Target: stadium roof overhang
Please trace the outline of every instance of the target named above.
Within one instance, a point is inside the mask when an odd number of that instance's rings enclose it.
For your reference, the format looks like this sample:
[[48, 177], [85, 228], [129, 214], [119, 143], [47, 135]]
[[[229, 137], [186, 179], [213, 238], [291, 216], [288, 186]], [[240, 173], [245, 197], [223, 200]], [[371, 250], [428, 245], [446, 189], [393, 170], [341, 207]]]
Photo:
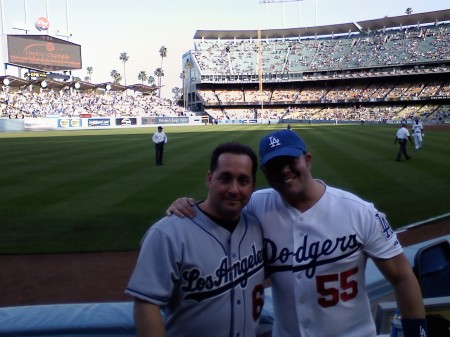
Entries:
[[[276, 39], [320, 36], [338, 34], [344, 34], [353, 32], [373, 30], [397, 27], [448, 21], [450, 20], [450, 10], [442, 10], [440, 11], [428, 12], [395, 17], [389, 17], [373, 20], [362, 21], [355, 23], [349, 23], [312, 27], [261, 30], [261, 38], [268, 39]], [[194, 36], [194, 40], [199, 40], [206, 39], [213, 40], [222, 39], [226, 40], [241, 39], [258, 39], [258, 30], [197, 30]]]
[[127, 88], [128, 87], [117, 83], [111, 82], [105, 82], [97, 85], [97, 88], [101, 88], [105, 90], [112, 91], [125, 91]]
[[12, 76], [6, 75], [8, 76], [0, 76], [0, 83], [11, 87], [21, 87], [29, 84], [29, 81], [24, 79]]
[[45, 79], [33, 80], [28, 81], [30, 85], [31, 84], [34, 84], [44, 87], [44, 82], [45, 84], [45, 88], [50, 89], [57, 89], [61, 90], [62, 88], [67, 87], [71, 84], [70, 83], [53, 80], [46, 78]]
[[156, 86], [149, 86], [142, 84], [135, 84], [127, 86], [127, 89], [143, 93], [149, 93], [153, 92], [159, 88]]
[[376, 30], [392, 27], [402, 27], [423, 24], [450, 21], [450, 10], [442, 10], [440, 11], [428, 12], [395, 17], [385, 17], [381, 19], [374, 20], [370, 20], [358, 22], [359, 25], [365, 29]]
[[53, 80], [49, 78], [33, 79], [30, 80], [8, 75], [4, 76], [0, 76], [0, 85], [5, 85], [11, 87], [20, 87], [30, 85], [35, 85], [49, 89], [55, 89], [59, 90], [63, 89], [67, 89], [71, 87], [82, 91], [87, 90], [102, 89], [108, 91], [124, 91], [128, 89], [138, 92], [145, 93], [151, 93], [157, 90], [158, 86], [149, 86], [142, 84], [136, 84], [128, 86], [110, 82], [95, 84], [84, 81], [72, 81], [70, 82]]
[[89, 82], [83, 81], [74, 81], [70, 82], [66, 82], [67, 84], [68, 85], [78, 90], [92, 90], [97, 88], [97, 85]]

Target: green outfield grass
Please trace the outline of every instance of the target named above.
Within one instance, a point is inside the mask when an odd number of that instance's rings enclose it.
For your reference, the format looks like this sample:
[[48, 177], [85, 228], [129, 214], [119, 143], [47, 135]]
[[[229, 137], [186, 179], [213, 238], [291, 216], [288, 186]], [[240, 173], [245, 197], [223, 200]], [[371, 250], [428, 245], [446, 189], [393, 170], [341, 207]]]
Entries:
[[[206, 197], [205, 181], [210, 152], [218, 143], [233, 140], [248, 144], [257, 150], [259, 138], [272, 130], [285, 127], [281, 125], [164, 127], [169, 139], [165, 152], [165, 166], [154, 166], [154, 151], [151, 139], [152, 129], [134, 129], [46, 132], [0, 133], [1, 164], [0, 169], [0, 253], [76, 252], [134, 250], [139, 249], [139, 241], [149, 226], [163, 215], [166, 208], [177, 196], [192, 196], [199, 199]], [[308, 126], [294, 125], [294, 130], [301, 134], [313, 155], [313, 175], [331, 185], [349, 190], [375, 203], [376, 207], [386, 213], [393, 227], [399, 227], [450, 212], [450, 132], [426, 130], [423, 150], [417, 153], [408, 145], [413, 160], [398, 162], [394, 161], [397, 148], [393, 143], [396, 127], [372, 125], [334, 126]], [[258, 172], [258, 188], [267, 186], [264, 177]]]

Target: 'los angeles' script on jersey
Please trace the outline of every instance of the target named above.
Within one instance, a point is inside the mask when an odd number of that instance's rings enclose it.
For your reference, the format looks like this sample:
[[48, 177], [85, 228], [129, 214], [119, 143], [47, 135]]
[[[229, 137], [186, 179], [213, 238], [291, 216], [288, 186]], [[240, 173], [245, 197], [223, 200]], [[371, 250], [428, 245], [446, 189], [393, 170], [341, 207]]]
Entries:
[[[363, 245], [357, 241], [357, 236], [353, 235], [339, 237], [332, 239], [327, 239], [322, 241], [308, 242], [308, 235], [303, 236], [303, 241], [295, 251], [285, 247], [279, 249], [274, 241], [266, 238], [264, 241], [264, 247], [266, 255], [266, 262], [268, 265], [268, 271], [272, 273], [277, 272], [290, 270], [295, 272], [304, 270], [308, 278], [314, 277], [317, 266], [336, 262], [345, 258], [357, 252]], [[301, 265], [285, 264], [292, 255], [295, 262]]]
[[214, 274], [202, 275], [202, 271], [198, 268], [189, 269], [182, 273], [182, 281], [184, 285], [180, 289], [186, 293], [185, 299], [191, 299], [200, 302], [205, 299], [213, 297], [230, 290], [239, 284], [243, 287], [245, 287], [249, 278], [264, 267], [264, 262], [262, 250], [255, 247], [255, 243], [252, 246], [252, 253], [231, 264], [227, 256], [223, 257], [219, 264], [218, 268], [214, 272]]

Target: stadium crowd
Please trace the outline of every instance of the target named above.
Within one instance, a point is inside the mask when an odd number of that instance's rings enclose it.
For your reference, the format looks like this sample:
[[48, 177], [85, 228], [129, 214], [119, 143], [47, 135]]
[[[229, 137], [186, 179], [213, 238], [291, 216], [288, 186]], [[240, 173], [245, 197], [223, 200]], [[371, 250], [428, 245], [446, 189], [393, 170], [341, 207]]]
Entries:
[[[363, 33], [356, 35], [317, 38], [295, 38], [266, 40], [261, 44], [262, 72], [266, 74], [281, 74], [337, 70], [411, 64], [416, 63], [446, 60], [450, 59], [450, 24], [444, 23], [436, 25], [389, 30], [381, 30]], [[196, 49], [193, 55], [203, 74], [237, 75], [242, 74], [258, 74], [258, 40], [201, 40], [196, 43]]]
[[0, 94], [0, 118], [48, 117], [53, 116], [73, 117], [85, 114], [95, 117], [126, 117], [149, 116], [185, 116], [191, 113], [180, 106], [171, 104], [170, 100], [158, 98], [156, 95], [129, 95], [124, 92], [117, 92], [113, 91], [107, 92], [63, 90], [58, 91], [52, 90], [45, 90], [31, 91], [27, 89], [23, 90], [4, 90]]
[[[208, 113], [217, 121], [260, 119], [347, 120], [375, 121], [379, 122], [417, 117], [438, 123], [449, 118], [450, 82], [447, 77], [433, 75], [450, 73], [450, 23], [444, 22], [418, 26], [390, 28], [374, 31], [317, 37], [294, 37], [274, 39], [211, 39], [197, 40], [190, 62], [197, 64], [202, 77], [202, 83], [214, 83], [211, 87], [202, 86], [197, 92]], [[272, 85], [264, 85], [262, 91], [240, 83], [257, 83], [259, 78]], [[260, 73], [258, 61], [260, 54], [262, 60]], [[398, 81], [408, 75], [412, 80]]]
[[[420, 117], [436, 122], [450, 118], [450, 105], [417, 104], [408, 106], [400, 105], [385, 105], [370, 107], [361, 106], [357, 100], [370, 101], [381, 98], [387, 101], [398, 99], [399, 97], [408, 98], [427, 96], [450, 96], [450, 82], [440, 81], [427, 82], [389, 86], [383, 85], [379, 86], [371, 85], [365, 88], [361, 87], [305, 87], [301, 89], [285, 89], [265, 90], [261, 93], [257, 90], [200, 90], [199, 93], [205, 102], [228, 103], [262, 103], [261, 107], [235, 108], [231, 106], [219, 108], [209, 108], [205, 111], [216, 121], [233, 120], [251, 120], [290, 119], [313, 120], [359, 120], [379, 122], [407, 118]], [[57, 91], [51, 90], [30, 91], [26, 90], [4, 90], [0, 94], [0, 118], [48, 117], [51, 116], [74, 117], [86, 114], [93, 117], [123, 117], [168, 116], [175, 117], [192, 115], [192, 112], [155, 95], [128, 95], [123, 92], [74, 91], [66, 90]], [[290, 106], [289, 103], [349, 101], [356, 100], [353, 106], [326, 107]], [[268, 103], [284, 103], [287, 107], [272, 107]]]
[[[297, 38], [262, 40], [262, 64], [264, 76], [275, 76], [293, 73], [301, 74], [302, 85], [292, 84], [282, 76], [274, 78], [284, 83], [278, 87], [265, 87], [261, 90], [248, 86], [233, 85], [225, 88], [218, 84], [207, 89], [203, 86], [196, 91], [207, 112], [215, 121], [240, 120], [264, 120], [277, 119], [385, 121], [417, 117], [437, 122], [450, 118], [450, 108], [447, 101], [430, 103], [430, 98], [450, 98], [450, 81], [444, 76], [434, 78], [434, 74], [450, 72], [448, 63], [435, 61], [450, 61], [450, 23], [438, 24], [344, 35], [315, 38]], [[28, 87], [15, 90], [4, 86], [0, 96], [0, 118], [14, 118], [60, 116], [69, 117], [84, 115], [95, 117], [180, 116], [193, 114], [189, 110], [153, 95], [128, 94], [124, 91], [71, 90], [59, 90], [36, 88], [32, 91]], [[258, 41], [250, 39], [240, 40], [206, 40], [196, 41], [192, 56], [201, 73], [202, 81], [204, 77], [222, 75], [225, 80], [230, 76], [236, 76], [228, 83], [238, 84], [240, 75], [255, 76], [258, 72]], [[419, 80], [403, 81], [389, 80], [389, 74], [394, 79], [399, 75], [428, 74]], [[433, 66], [395, 67], [401, 65], [428, 64]], [[330, 81], [335, 79], [343, 79], [348, 81]], [[364, 81], [352, 81], [363, 77]], [[398, 101], [409, 102], [396, 105]], [[368, 106], [372, 102], [378, 103]]]
[[[446, 104], [436, 104], [418, 103], [420, 99], [425, 99], [431, 97], [450, 97], [450, 81], [440, 81], [433, 80], [414, 83], [375, 83], [363, 86], [353, 85], [334, 86], [325, 84], [319, 87], [312, 83], [310, 87], [304, 85], [301, 89], [283, 89], [265, 90], [261, 93], [257, 90], [200, 90], [199, 93], [203, 100], [213, 107], [207, 108], [207, 112], [216, 119], [220, 121], [238, 119], [281, 119], [322, 120], [350, 120], [382, 122], [386, 121], [417, 117], [437, 123], [450, 117], [450, 106]], [[233, 104], [249, 104], [261, 102], [261, 107], [233, 108]], [[361, 106], [361, 102], [373, 102], [382, 100], [387, 104], [367, 107]], [[415, 103], [408, 105], [396, 105], [392, 102], [405, 100]], [[340, 103], [346, 103], [331, 109], [326, 103]], [[225, 105], [232, 103], [229, 107], [219, 108], [213, 105], [218, 104]], [[272, 104], [282, 103], [288, 107], [273, 107]], [[307, 103], [321, 103], [321, 106], [310, 107]], [[349, 102], [354, 103], [349, 106]], [[299, 103], [303, 103], [300, 107]]]

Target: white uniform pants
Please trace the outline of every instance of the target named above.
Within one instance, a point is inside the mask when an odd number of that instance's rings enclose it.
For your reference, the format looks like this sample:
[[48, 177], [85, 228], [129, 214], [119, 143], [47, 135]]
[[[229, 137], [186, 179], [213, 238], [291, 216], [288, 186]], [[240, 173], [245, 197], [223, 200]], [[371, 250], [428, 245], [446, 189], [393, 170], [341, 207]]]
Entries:
[[418, 132], [416, 132], [414, 133], [414, 137], [415, 149], [417, 150], [421, 148], [422, 146], [422, 133]]

